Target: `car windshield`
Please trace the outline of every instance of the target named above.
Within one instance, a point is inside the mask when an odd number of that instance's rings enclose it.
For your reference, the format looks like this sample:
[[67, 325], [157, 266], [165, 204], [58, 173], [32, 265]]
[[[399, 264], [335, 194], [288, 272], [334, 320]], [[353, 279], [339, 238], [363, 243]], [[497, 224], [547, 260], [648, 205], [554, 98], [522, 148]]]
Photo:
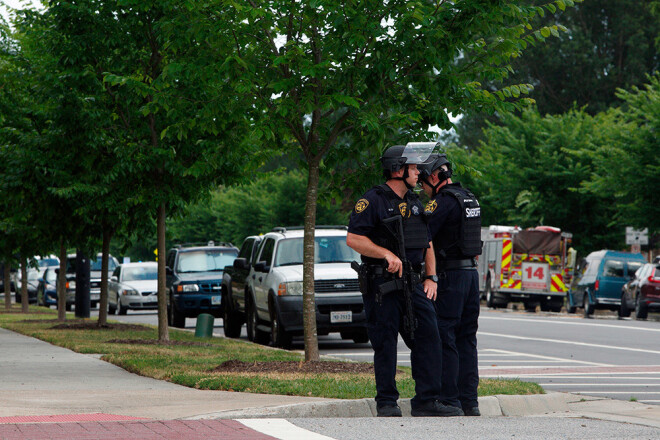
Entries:
[[59, 266], [59, 260], [58, 260], [54, 258], [46, 258], [38, 260], [37, 259], [38, 267], [41, 268], [51, 267], [55, 267]]
[[606, 260], [604, 266], [602, 275], [605, 277], [613, 277], [624, 278], [624, 262], [615, 260]]
[[[359, 261], [359, 254], [346, 245], [346, 236], [335, 236], [331, 237], [315, 237], [315, 264], [332, 263], [347, 263], [355, 260]], [[303, 238], [293, 238], [279, 241], [274, 266], [297, 265], [302, 264], [303, 258]]]
[[[101, 259], [100, 255], [96, 261], [90, 261], [90, 270], [93, 271], [101, 271], [102, 269], [102, 257]], [[108, 264], [108, 271], [113, 271], [116, 267], [117, 265], [112, 257], [109, 257]]]
[[196, 272], [223, 271], [225, 266], [232, 265], [237, 255], [236, 250], [212, 250], [208, 249], [193, 251], [181, 252], [179, 258], [177, 265], [177, 271], [181, 273]]
[[136, 267], [127, 267], [123, 268], [122, 273], [122, 280], [125, 281], [155, 280], [157, 280], [157, 266], [138, 266]]

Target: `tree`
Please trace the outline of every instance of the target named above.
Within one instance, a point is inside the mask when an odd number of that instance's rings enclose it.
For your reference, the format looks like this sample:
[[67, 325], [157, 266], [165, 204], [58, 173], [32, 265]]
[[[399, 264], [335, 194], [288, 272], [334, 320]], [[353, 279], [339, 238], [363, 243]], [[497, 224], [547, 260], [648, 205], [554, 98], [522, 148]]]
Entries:
[[[531, 85], [516, 84], [492, 91], [484, 90], [475, 79], [504, 80], [509, 72], [508, 65], [512, 57], [518, 56], [535, 38], [541, 40], [560, 29], [556, 26], [534, 30], [531, 24], [543, 8], [518, 5], [517, 1], [466, 0], [458, 2], [431, 1], [403, 2], [352, 1], [338, 2], [317, 0], [302, 3], [279, 0], [251, 1], [247, 4], [215, 2], [205, 13], [204, 29], [211, 29], [218, 39], [210, 41], [231, 76], [234, 94], [251, 97], [250, 105], [244, 110], [250, 115], [253, 135], [271, 145], [302, 154], [307, 172], [304, 248], [304, 271], [305, 357], [307, 361], [318, 359], [313, 282], [314, 232], [320, 172], [335, 164], [326, 162], [332, 158], [347, 159], [364, 150], [375, 156], [390, 142], [426, 138], [428, 125], [450, 126], [447, 111], [457, 114], [473, 110], [502, 111], [522, 107], [529, 102], [519, 97], [531, 91]], [[460, 57], [469, 57], [469, 63], [456, 63]], [[231, 46], [215, 45], [219, 40], [225, 45], [229, 39]], [[555, 9], [549, 3], [545, 9]]]
[[660, 187], [660, 137], [660, 75], [655, 74], [643, 87], [633, 87], [629, 90], [619, 90], [617, 96], [625, 103], [621, 108], [613, 109], [608, 113], [615, 119], [616, 127], [609, 142], [603, 144], [591, 154], [595, 169], [589, 180], [585, 181], [583, 185], [590, 193], [613, 200], [615, 208], [610, 222], [619, 226], [618, 233], [623, 236], [623, 226], [632, 226], [639, 229], [648, 228], [651, 234], [660, 233], [660, 197], [656, 189]]
[[[541, 19], [544, 26], [560, 23], [569, 30], [543, 45], [532, 47], [522, 56], [513, 61], [512, 81], [532, 84], [535, 91], [529, 95], [536, 101], [540, 114], [557, 114], [569, 111], [574, 105], [592, 115], [622, 103], [616, 93], [617, 89], [643, 85], [646, 74], [652, 74], [660, 65], [660, 3], [656, 0], [590, 0], [578, 4], [561, 15], [548, 13]], [[457, 125], [461, 144], [471, 147], [477, 147], [485, 121], [497, 122], [484, 113], [471, 113], [465, 115]], [[488, 82], [486, 86], [496, 88], [502, 85], [498, 82]], [[541, 3], [537, 0], [527, 0], [526, 3]]]
[[[229, 241], [239, 245], [246, 236], [266, 232], [277, 226], [293, 226], [303, 224], [305, 208], [305, 175], [297, 170], [286, 173], [273, 173], [262, 176], [250, 183], [234, 187], [220, 188], [211, 192], [210, 199], [189, 206], [182, 217], [171, 222], [169, 230], [171, 239], [177, 242], [200, 242], [212, 239]], [[318, 223], [331, 225], [347, 223], [348, 212], [341, 212], [338, 207], [328, 204], [319, 204], [318, 215]], [[320, 192], [329, 191], [329, 184], [321, 182]]]
[[584, 191], [583, 185], [597, 172], [594, 155], [609, 144], [617, 129], [614, 117], [606, 112], [592, 117], [582, 110], [574, 110], [562, 115], [549, 115], [542, 117], [537, 111], [529, 110], [518, 116], [510, 114], [503, 115], [500, 124], [490, 124], [484, 132], [485, 137], [478, 149], [471, 151], [458, 148], [447, 149], [451, 159], [460, 165], [468, 164], [480, 173], [475, 176], [460, 170], [459, 180], [474, 191], [482, 206], [483, 224], [510, 224], [526, 227], [549, 225], [573, 233], [573, 244], [581, 253], [598, 248], [610, 248], [621, 236], [619, 231], [610, 227], [615, 211], [612, 194]]

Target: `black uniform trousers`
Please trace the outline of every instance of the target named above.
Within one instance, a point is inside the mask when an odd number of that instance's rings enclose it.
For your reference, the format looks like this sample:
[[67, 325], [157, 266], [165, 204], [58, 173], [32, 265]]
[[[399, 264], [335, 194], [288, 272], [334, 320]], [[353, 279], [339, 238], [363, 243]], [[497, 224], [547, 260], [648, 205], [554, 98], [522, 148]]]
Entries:
[[[369, 283], [367, 294], [362, 294], [367, 318], [367, 330], [374, 352], [374, 366], [377, 392], [375, 400], [378, 406], [395, 405], [399, 397], [395, 379], [396, 374], [398, 335], [403, 329], [404, 296], [399, 292], [382, 295], [380, 304], [375, 301], [379, 285], [387, 281], [383, 278], [373, 278]], [[440, 396], [441, 378], [437, 368], [441, 360], [441, 346], [433, 303], [426, 296], [420, 283], [414, 287], [413, 306], [418, 325], [414, 333], [414, 340], [410, 340], [407, 335], [402, 334], [405, 343], [411, 350], [411, 359], [412, 375], [415, 382], [415, 396], [411, 401], [411, 406], [416, 407], [429, 401], [438, 400]]]
[[459, 407], [466, 409], [478, 406], [477, 391], [479, 381], [478, 370], [477, 339], [478, 320], [480, 309], [480, 297], [478, 285], [478, 273], [476, 269], [459, 269], [447, 271], [440, 275], [437, 298], [435, 302], [438, 328], [442, 342], [442, 387], [440, 400], [443, 404]]

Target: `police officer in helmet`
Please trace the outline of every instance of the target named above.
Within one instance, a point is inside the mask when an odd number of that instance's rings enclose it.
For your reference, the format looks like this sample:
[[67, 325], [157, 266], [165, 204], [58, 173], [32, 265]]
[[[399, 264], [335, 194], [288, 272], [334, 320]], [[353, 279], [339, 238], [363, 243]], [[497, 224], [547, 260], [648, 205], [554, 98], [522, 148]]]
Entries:
[[442, 388], [440, 401], [446, 405], [463, 409], [466, 416], [479, 416], [477, 393], [478, 382], [477, 333], [480, 302], [476, 257], [481, 254], [481, 225], [480, 206], [474, 194], [451, 179], [452, 173], [451, 165], [445, 154], [432, 154], [426, 162], [419, 166], [423, 190], [430, 198], [425, 211], [427, 215], [435, 253], [437, 273], [439, 278], [438, 293], [435, 303], [439, 333], [442, 340]]
[[[437, 368], [441, 361], [441, 347], [432, 300], [436, 294], [435, 262], [422, 204], [412, 190], [417, 184], [419, 172], [416, 167], [428, 157], [434, 147], [434, 143], [411, 143], [405, 146], [394, 146], [387, 149], [381, 158], [386, 183], [371, 188], [357, 202], [350, 218], [346, 244], [361, 254], [363, 264], [359, 267], [360, 285], [367, 317], [367, 331], [374, 350], [374, 364], [377, 392], [376, 398], [378, 417], [401, 417], [401, 411], [397, 404], [399, 395], [395, 380], [397, 357], [398, 333], [411, 350], [412, 375], [416, 383], [416, 394], [411, 403], [413, 416], [449, 416], [462, 414], [457, 408], [445, 407], [438, 402], [441, 383]], [[403, 279], [410, 280], [405, 289], [394, 290], [385, 286], [400, 286]], [[415, 321], [411, 331], [406, 322], [411, 323], [410, 317]], [[399, 228], [390, 228], [395, 219]], [[422, 272], [425, 262], [426, 274]]]

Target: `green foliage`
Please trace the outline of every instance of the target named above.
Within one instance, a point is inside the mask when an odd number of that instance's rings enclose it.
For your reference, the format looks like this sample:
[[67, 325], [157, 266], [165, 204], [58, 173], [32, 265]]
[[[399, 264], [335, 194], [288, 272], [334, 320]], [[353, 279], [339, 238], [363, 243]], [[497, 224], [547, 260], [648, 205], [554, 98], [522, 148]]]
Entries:
[[651, 234], [660, 233], [660, 196], [657, 189], [660, 188], [660, 115], [660, 75], [649, 78], [649, 83], [640, 88], [634, 87], [629, 91], [619, 90], [617, 96], [626, 103], [619, 109], [613, 109], [609, 113], [615, 120], [617, 129], [613, 131], [608, 143], [602, 145], [593, 156], [593, 161], [597, 169], [590, 180], [584, 183], [584, 187], [590, 192], [603, 197], [608, 196], [613, 197], [616, 208], [612, 220], [617, 224], [642, 229], [648, 227]]
[[[169, 237], [172, 242], [204, 242], [210, 240], [230, 241], [239, 247], [245, 236], [269, 232], [274, 226], [298, 226], [303, 224], [305, 204], [305, 177], [301, 172], [294, 171], [286, 173], [273, 173], [262, 176], [251, 183], [235, 187], [222, 187], [212, 192], [209, 200], [204, 200], [187, 208], [185, 215], [171, 222]], [[347, 224], [348, 215], [332, 203], [319, 204], [317, 224]], [[327, 191], [327, 185], [322, 185], [320, 192]]]
[[[594, 115], [622, 102], [616, 95], [617, 89], [643, 85], [646, 74], [653, 74], [660, 64], [660, 3], [656, 0], [590, 0], [578, 4], [559, 15], [557, 10], [550, 9], [541, 20], [542, 26], [563, 26], [568, 32], [551, 33], [557, 38], [549, 38], [545, 44], [532, 46], [521, 56], [512, 61], [511, 82], [532, 84], [535, 89], [529, 96], [535, 100], [541, 114], [555, 114], [567, 112], [575, 106], [582, 108], [589, 114]], [[474, 148], [478, 147], [481, 133], [488, 115], [469, 111], [457, 125], [461, 144]], [[502, 82], [485, 77], [484, 82], [489, 90], [502, 88]], [[547, 3], [543, 0], [524, 0], [523, 4], [534, 4]], [[559, 2], [555, 2], [558, 8], [563, 10]]]
[[482, 172], [482, 177], [458, 176], [460, 180], [473, 190], [481, 202], [484, 225], [495, 224], [514, 224], [523, 227], [546, 225], [558, 227], [574, 235], [573, 243], [579, 251], [616, 247], [620, 246], [623, 236], [620, 229], [615, 228], [610, 224], [613, 213], [613, 197], [581, 191], [582, 183], [589, 180], [596, 169], [591, 154], [607, 143], [613, 129], [613, 119], [605, 114], [594, 118], [583, 111], [574, 110], [564, 115], [543, 117], [534, 111], [526, 111], [520, 117], [509, 114], [502, 117], [502, 125], [490, 125], [485, 132], [485, 140], [476, 153], [469, 153], [464, 150], [456, 150], [452, 156], [458, 163], [466, 163]]
[[448, 150], [452, 159], [481, 171], [481, 177], [470, 174], [458, 177], [480, 197], [484, 224], [515, 224], [523, 227], [551, 225], [573, 233], [575, 247], [583, 253], [602, 248], [619, 249], [624, 247], [624, 231], [626, 226], [647, 227], [652, 235], [660, 230], [660, 202], [656, 189], [660, 184], [660, 143], [657, 134], [660, 129], [660, 81], [656, 75], [642, 89], [633, 87], [631, 91], [619, 90], [619, 97], [625, 102], [624, 106], [591, 116], [583, 110], [572, 110], [565, 114], [541, 116], [537, 111], [526, 111], [521, 116], [503, 115], [500, 125], [490, 124], [484, 133], [485, 139], [476, 153], [456, 148]]

